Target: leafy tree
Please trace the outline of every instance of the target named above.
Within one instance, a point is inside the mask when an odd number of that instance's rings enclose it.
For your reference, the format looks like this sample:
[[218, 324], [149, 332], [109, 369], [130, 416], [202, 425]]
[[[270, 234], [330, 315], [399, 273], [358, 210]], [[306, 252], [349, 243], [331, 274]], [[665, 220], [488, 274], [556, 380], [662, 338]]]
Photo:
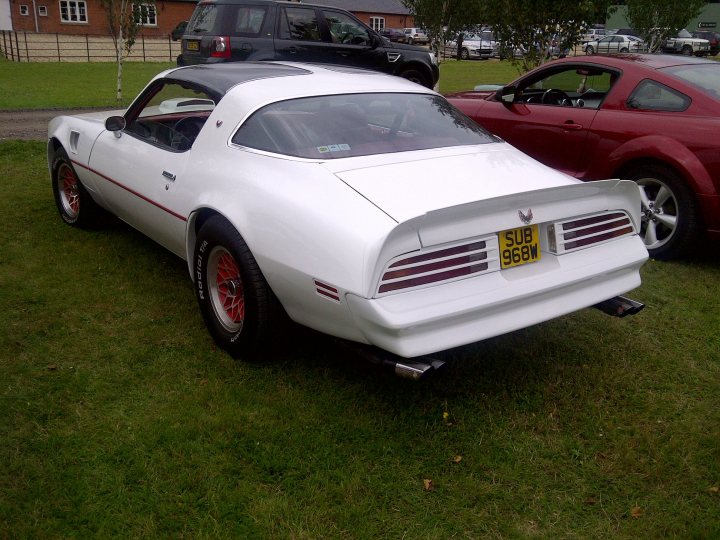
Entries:
[[484, 21], [493, 28], [503, 54], [511, 59], [520, 72], [528, 71], [552, 58], [553, 46], [560, 52], [574, 48], [589, 25], [599, 20], [604, 20], [611, 5], [610, 0], [488, 0], [484, 7]]
[[[414, 18], [416, 25], [424, 28], [430, 39], [431, 45], [440, 59], [439, 53], [444, 47], [446, 42], [451, 39], [462, 38], [462, 33], [474, 28], [482, 22], [482, 0], [403, 0], [404, 4], [410, 11]], [[460, 51], [460, 42], [458, 52]]]
[[116, 97], [118, 104], [122, 101], [122, 78], [123, 62], [132, 49], [139, 29], [148, 16], [155, 13], [154, 0], [144, 0], [140, 2], [129, 0], [100, 0], [100, 4], [106, 13], [108, 28], [114, 44], [117, 66], [117, 74]]
[[707, 0], [684, 0], [680, 2], [672, 2], [665, 0], [628, 0], [626, 17], [629, 23], [646, 42], [651, 53], [659, 49], [663, 41], [672, 36], [687, 25], [688, 21], [698, 15]]

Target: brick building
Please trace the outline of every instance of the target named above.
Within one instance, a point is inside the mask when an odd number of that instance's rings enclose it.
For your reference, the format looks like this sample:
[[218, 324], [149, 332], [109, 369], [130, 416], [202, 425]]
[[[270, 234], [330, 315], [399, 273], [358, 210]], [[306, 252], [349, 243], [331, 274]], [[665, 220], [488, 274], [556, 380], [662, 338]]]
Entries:
[[[107, 34], [107, 22], [105, 13], [98, 0], [0, 0], [0, 24], [4, 19], [9, 27], [0, 29], [21, 32], [100, 35]], [[308, 3], [339, 7], [352, 12], [371, 27], [378, 30], [385, 28], [400, 28], [412, 26], [414, 20], [400, 0], [309, 0]], [[179, 22], [189, 19], [197, 2], [196, 0], [156, 0], [154, 4], [137, 3], [136, 6], [145, 6], [142, 12], [144, 21], [140, 34], [146, 37], [156, 37], [167, 36]]]

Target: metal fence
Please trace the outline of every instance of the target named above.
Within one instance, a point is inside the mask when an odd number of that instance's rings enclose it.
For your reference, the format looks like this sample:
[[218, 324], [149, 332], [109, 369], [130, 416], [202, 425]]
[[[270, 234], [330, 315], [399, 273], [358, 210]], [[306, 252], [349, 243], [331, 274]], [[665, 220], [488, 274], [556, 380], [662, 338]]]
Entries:
[[[116, 60], [114, 43], [109, 35], [93, 35], [89, 34], [73, 35], [53, 33], [36, 33], [9, 31], [0, 31], [0, 55], [7, 59], [18, 62], [108, 62]], [[165, 38], [149, 38], [139, 36], [126, 60], [142, 62], [149, 61], [174, 61], [181, 52], [181, 43], [172, 40], [169, 35]]]

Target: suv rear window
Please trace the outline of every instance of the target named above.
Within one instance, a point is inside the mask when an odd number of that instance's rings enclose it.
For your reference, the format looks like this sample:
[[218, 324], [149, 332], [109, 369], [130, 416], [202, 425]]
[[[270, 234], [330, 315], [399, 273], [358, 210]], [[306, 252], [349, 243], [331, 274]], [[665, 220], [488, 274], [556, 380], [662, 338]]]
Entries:
[[310, 159], [331, 159], [495, 142], [495, 138], [454, 108], [443, 97], [423, 94], [392, 94], [351, 94], [303, 98], [273, 103], [255, 112], [238, 130], [231, 141], [235, 144], [264, 151]]
[[219, 7], [215, 4], [207, 3], [205, 4], [199, 4], [196, 8], [191, 18], [185, 31], [186, 34], [200, 34], [212, 32], [215, 26], [215, 22], [218, 15]]

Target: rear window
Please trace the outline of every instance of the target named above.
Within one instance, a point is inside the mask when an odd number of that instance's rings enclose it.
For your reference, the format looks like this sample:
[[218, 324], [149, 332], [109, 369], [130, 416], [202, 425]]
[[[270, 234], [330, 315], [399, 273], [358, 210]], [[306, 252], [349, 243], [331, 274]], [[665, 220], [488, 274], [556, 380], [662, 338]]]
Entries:
[[218, 14], [219, 8], [216, 4], [206, 3], [204, 4], [200, 4], [196, 7], [185, 31], [186, 34], [201, 34], [211, 32], [213, 31]]
[[714, 64], [692, 65], [676, 66], [662, 70], [670, 73], [677, 78], [692, 85], [713, 97], [720, 99], [720, 64]]
[[472, 145], [495, 142], [495, 138], [454, 108], [443, 97], [421, 94], [350, 94], [296, 99], [271, 104], [257, 111], [239, 128], [231, 141], [237, 145], [280, 154], [312, 159], [330, 159], [465, 145]]

